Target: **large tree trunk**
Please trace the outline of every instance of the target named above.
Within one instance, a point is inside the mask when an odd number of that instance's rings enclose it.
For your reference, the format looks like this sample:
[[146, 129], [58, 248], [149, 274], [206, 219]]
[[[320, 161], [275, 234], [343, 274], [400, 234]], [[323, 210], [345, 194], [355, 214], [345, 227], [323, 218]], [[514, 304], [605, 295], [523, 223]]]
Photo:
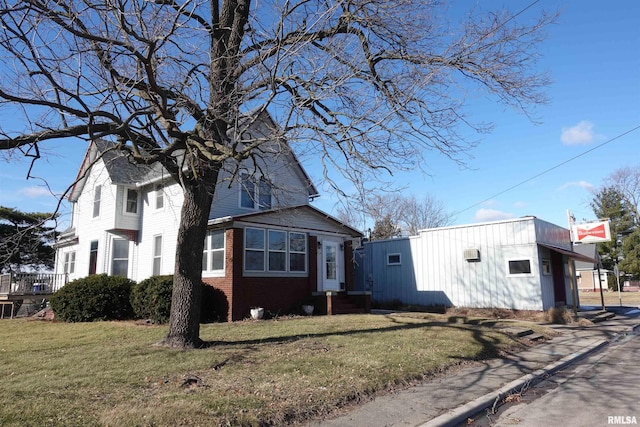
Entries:
[[201, 347], [203, 343], [199, 336], [200, 326], [202, 284], [202, 257], [204, 246], [204, 241], [215, 185], [217, 178], [217, 172], [212, 172], [203, 180], [190, 181], [184, 188], [184, 200], [176, 246], [176, 254], [171, 308], [169, 324], [169, 330], [166, 337], [157, 345], [180, 348], [196, 348]]

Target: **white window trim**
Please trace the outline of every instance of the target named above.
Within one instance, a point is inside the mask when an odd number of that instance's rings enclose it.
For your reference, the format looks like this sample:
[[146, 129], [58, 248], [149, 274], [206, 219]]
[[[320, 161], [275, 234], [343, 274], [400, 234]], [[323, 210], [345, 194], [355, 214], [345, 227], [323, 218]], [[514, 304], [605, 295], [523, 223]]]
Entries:
[[[203, 266], [202, 273], [204, 277], [224, 277], [226, 270], [226, 251], [227, 247], [226, 242], [226, 230], [210, 230], [206, 232], [205, 243], [205, 252], [207, 252], [207, 266]], [[222, 269], [214, 270], [210, 270], [208, 269], [211, 264], [211, 259], [213, 252], [217, 252], [220, 251], [223, 253], [223, 265]], [[220, 249], [216, 249], [214, 250], [210, 249], [210, 244], [211, 234], [217, 231], [217, 232], [221, 231], [223, 236], [223, 247]]]
[[[507, 277], [534, 277], [534, 266], [532, 258], [526, 257], [514, 257], [506, 260], [505, 266], [506, 268]], [[509, 263], [512, 261], [528, 261], [531, 272], [529, 273], [510, 273]]]
[[[127, 251], [127, 272], [125, 277], [129, 278], [132, 263], [131, 260], [131, 254], [132, 254], [130, 241], [128, 239], [119, 237], [113, 237], [111, 240], [110, 256], [109, 261], [109, 269], [110, 275], [114, 275], [113, 268], [113, 264], [116, 259], [114, 256], [115, 245], [115, 241], [126, 241], [128, 246]], [[119, 261], [123, 258], [118, 258]]]
[[[387, 254], [387, 265], [390, 266], [397, 266], [402, 265], [402, 260], [401, 253], [391, 253]], [[396, 262], [391, 262], [390, 258], [396, 256], [398, 257], [398, 261]]]

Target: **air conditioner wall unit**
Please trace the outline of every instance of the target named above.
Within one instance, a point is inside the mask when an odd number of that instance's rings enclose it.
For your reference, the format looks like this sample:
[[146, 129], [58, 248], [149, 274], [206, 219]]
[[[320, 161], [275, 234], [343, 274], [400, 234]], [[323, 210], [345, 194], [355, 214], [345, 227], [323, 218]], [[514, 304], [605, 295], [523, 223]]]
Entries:
[[464, 259], [468, 261], [479, 261], [480, 259], [480, 253], [479, 249], [471, 248], [473, 249], [468, 249], [464, 250]]

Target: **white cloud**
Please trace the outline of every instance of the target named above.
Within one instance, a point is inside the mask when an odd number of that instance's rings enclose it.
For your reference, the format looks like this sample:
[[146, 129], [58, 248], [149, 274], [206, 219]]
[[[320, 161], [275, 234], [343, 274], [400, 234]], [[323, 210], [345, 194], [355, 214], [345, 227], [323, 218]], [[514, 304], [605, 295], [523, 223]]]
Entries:
[[20, 190], [20, 194], [21, 194], [29, 198], [48, 197], [52, 196], [51, 192], [47, 188], [39, 186], [33, 186], [31, 187], [25, 187]]
[[475, 213], [474, 220], [478, 222], [484, 222], [502, 220], [514, 218], [514, 214], [492, 209], [480, 209]]
[[583, 120], [571, 127], [562, 128], [561, 136], [560, 138], [563, 144], [568, 145], [573, 145], [590, 144], [596, 139], [596, 135], [593, 130], [594, 126], [591, 122]]
[[559, 189], [562, 190], [571, 189], [569, 188], [577, 187], [582, 188], [588, 191], [593, 191], [596, 187], [592, 184], [586, 181], [581, 180], [583, 181], [576, 181], [568, 182], [562, 185]]

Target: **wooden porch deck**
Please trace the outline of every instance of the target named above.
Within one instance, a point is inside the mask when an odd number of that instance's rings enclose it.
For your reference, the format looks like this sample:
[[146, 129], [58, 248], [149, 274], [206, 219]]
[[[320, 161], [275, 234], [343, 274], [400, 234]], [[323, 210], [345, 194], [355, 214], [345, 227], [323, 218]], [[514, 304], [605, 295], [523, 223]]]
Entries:
[[60, 287], [67, 283], [68, 279], [67, 274], [31, 273], [9, 273], [0, 275], [0, 319], [7, 317], [13, 318], [16, 311], [16, 307], [20, 307], [23, 301], [28, 300], [36, 301], [49, 299]]

